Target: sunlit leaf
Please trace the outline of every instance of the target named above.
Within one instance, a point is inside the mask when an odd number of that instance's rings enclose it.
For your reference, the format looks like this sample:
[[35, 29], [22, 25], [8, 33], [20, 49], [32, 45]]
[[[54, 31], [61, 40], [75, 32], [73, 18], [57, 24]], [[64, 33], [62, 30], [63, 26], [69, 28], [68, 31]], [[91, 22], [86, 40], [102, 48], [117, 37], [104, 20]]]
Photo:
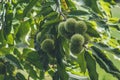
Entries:
[[8, 36], [7, 43], [11, 45], [15, 44], [14, 43], [14, 39], [12, 34], [9, 34]]
[[120, 76], [120, 73], [118, 73], [110, 69], [108, 65], [101, 59], [97, 56], [98, 55], [93, 54], [97, 62], [100, 66], [100, 67], [106, 71], [106, 72], [111, 74], [118, 78], [119, 80]]
[[100, 36], [97, 30], [96, 31], [97, 27], [97, 24], [94, 22], [87, 22], [87, 28], [88, 26], [87, 33], [91, 36], [96, 37], [100, 37]]
[[73, 0], [68, 0], [70, 1], [66, 0], [64, 1], [68, 4], [67, 5], [71, 11], [74, 10], [76, 10], [76, 6], [75, 5], [72, 1]]
[[118, 11], [120, 10], [120, 7], [113, 7], [112, 9], [111, 7], [111, 12], [113, 17], [120, 18], [120, 15]]
[[110, 4], [107, 2], [105, 2], [101, 0], [100, 2], [101, 8], [101, 10], [102, 8], [105, 13], [105, 15], [111, 17], [111, 11]]
[[2, 56], [3, 54], [3, 56], [12, 52], [13, 52], [13, 48], [11, 47], [12, 48], [8, 47], [10, 48], [0, 48], [0, 55]]
[[120, 36], [120, 31], [119, 31], [114, 28], [110, 28], [110, 32], [112, 37], [118, 40], [120, 40], [119, 34]]
[[28, 44], [29, 44], [28, 41], [29, 35], [31, 28], [30, 27], [30, 23], [27, 21], [23, 22], [22, 22], [16, 35], [17, 40], [25, 42]]
[[104, 61], [104, 62], [108, 67], [111, 71], [113, 71], [112, 75], [113, 74], [115, 74], [113, 73], [118, 74], [115, 76], [119, 77], [120, 73], [120, 72], [110, 59], [109, 59], [105, 53], [98, 48], [94, 46], [92, 46], [92, 48], [97, 56], [100, 58], [102, 58], [100, 59]]
[[92, 55], [91, 56], [90, 52], [86, 51], [85, 54], [85, 58], [87, 66], [87, 67], [89, 74], [91, 80], [98, 80], [98, 74], [96, 70], [96, 62]]
[[77, 56], [78, 58], [78, 62], [80, 66], [81, 70], [81, 72], [85, 73], [86, 71], [86, 64], [84, 54], [84, 52], [83, 52]]

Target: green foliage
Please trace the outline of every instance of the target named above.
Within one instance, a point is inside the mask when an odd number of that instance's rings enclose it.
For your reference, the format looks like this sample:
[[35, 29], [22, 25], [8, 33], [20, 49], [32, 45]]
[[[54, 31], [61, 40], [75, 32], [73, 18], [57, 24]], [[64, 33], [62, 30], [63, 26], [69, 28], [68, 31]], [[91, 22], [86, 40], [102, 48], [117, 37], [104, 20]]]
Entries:
[[[119, 36], [120, 34], [120, 26], [119, 21], [120, 23], [118, 12], [119, 1], [117, 0], [60, 0], [3, 0], [0, 3], [0, 80], [30, 80], [28, 79], [36, 80], [42, 80], [46, 79], [49, 74], [50, 79], [57, 80], [69, 80], [73, 75], [77, 75], [80, 79], [82, 78], [78, 76], [83, 76], [87, 79], [95, 80], [102, 79], [106, 80], [108, 78], [109, 80], [114, 79], [120, 79], [120, 75], [119, 60], [120, 48], [119, 50], [120, 40]], [[104, 71], [103, 74], [100, 70]], [[77, 76], [75, 79], [77, 80]]]
[[90, 79], [94, 80], [98, 80], [98, 74], [96, 70], [96, 64], [95, 59], [91, 56], [90, 52], [86, 51], [85, 54], [85, 59], [87, 64], [87, 68], [89, 73]]
[[20, 64], [18, 59], [14, 56], [10, 54], [8, 54], [4, 57], [6, 57], [6, 60], [7, 58], [10, 62], [12, 64], [20, 69], [22, 69], [22, 66]]
[[31, 12], [30, 11], [35, 4], [36, 4], [38, 0], [33, 0], [35, 1], [30, 1], [28, 5], [26, 7], [23, 12], [24, 17], [29, 13], [27, 12]]
[[[100, 59], [99, 60], [96, 56], [98, 62], [103, 69], [105, 69], [106, 72], [111, 73], [116, 77], [119, 79], [120, 77], [119, 78], [120, 74], [119, 72], [120, 72], [116, 67], [115, 65], [114, 67], [114, 65], [110, 59], [109, 59], [105, 53], [98, 48], [94, 46], [92, 46], [92, 48], [96, 54], [97, 57], [98, 55]], [[105, 62], [102, 62], [103, 61]], [[107, 69], [107, 67], [108, 67], [108, 68]]]
[[91, 36], [96, 37], [100, 37], [100, 35], [96, 29], [96, 25], [97, 26], [95, 22], [88, 22], [87, 24], [88, 30], [87, 28], [87, 33]]
[[17, 19], [23, 19], [23, 10], [19, 9], [17, 9], [16, 14], [15, 14]]
[[85, 75], [86, 69], [87, 66], [86, 65], [85, 56], [84, 58], [85, 52], [86, 51], [82, 51], [81, 54], [76, 55], [78, 56], [78, 60], [77, 61], [80, 67], [82, 73], [83, 72]]
[[3, 62], [0, 62], [0, 74], [5, 74], [5, 66]]

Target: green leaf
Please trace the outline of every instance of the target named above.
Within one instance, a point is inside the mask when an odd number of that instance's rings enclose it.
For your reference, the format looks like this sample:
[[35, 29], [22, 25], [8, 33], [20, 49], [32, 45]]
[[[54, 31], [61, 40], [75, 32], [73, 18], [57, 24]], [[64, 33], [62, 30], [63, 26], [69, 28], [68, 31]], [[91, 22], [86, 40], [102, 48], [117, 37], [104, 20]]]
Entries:
[[98, 55], [93, 54], [93, 55], [95, 58], [97, 62], [100, 66], [102, 68], [107, 72], [111, 71], [110, 70], [109, 68], [104, 61], [97, 56]]
[[[13, 52], [18, 58], [19, 56], [19, 60], [21, 57], [21, 52], [17, 49], [19, 48], [14, 48], [14, 52]], [[25, 53], [24, 52], [24, 54], [25, 54]]]
[[95, 58], [97, 62], [100, 66], [100, 67], [106, 71], [108, 73], [112, 74], [113, 75], [119, 79], [120, 77], [120, 73], [118, 73], [110, 69], [108, 65], [101, 59], [96, 55], [94, 53], [93, 55]]
[[43, 52], [38, 53], [34, 51], [30, 51], [32, 52], [29, 52], [26, 58], [26, 60], [37, 68], [44, 70], [43, 71], [48, 69], [49, 58], [47, 54]]
[[12, 74], [13, 74], [15, 70], [15, 66], [9, 62], [6, 62], [5, 64], [6, 68], [5, 66], [7, 73]]
[[118, 31], [118, 30], [114, 28], [110, 28], [110, 33], [112, 37], [118, 40], [120, 40], [119, 34], [120, 36], [120, 31]]
[[108, 65], [110, 69], [118, 73], [120, 73], [120, 72], [112, 62], [103, 51], [98, 48], [94, 46], [91, 47], [96, 54], [98, 56]]
[[58, 24], [61, 20], [59, 18], [55, 18], [57, 19], [47, 21], [47, 22], [42, 25], [42, 28], [47, 27], [48, 27]]
[[82, 10], [74, 10], [70, 12], [69, 11], [69, 15], [79, 16], [82, 15], [88, 15], [90, 13], [88, 11]]
[[100, 35], [96, 29], [97, 25], [95, 22], [91, 21], [89, 22], [87, 22], [87, 28], [88, 26], [87, 33], [91, 36], [96, 37], [100, 37]]
[[44, 17], [44, 19], [51, 20], [55, 19], [57, 17], [58, 13], [54, 11], [50, 13]]
[[13, 52], [13, 47], [6, 48], [2, 47], [4, 48], [0, 48], [0, 56], [3, 56], [12, 52]]
[[69, 45], [68, 41], [66, 39], [62, 38], [61, 41], [62, 39], [61, 44], [61, 52], [65, 54], [66, 57], [69, 57], [70, 54]]
[[22, 69], [22, 67], [19, 61], [16, 57], [11, 54], [7, 54], [6, 56], [5, 54], [6, 59], [12, 64], [20, 69]]
[[59, 75], [58, 71], [56, 71], [53, 76], [53, 80], [59, 80], [60, 79], [60, 75]]
[[[120, 18], [120, 15], [118, 11], [120, 10], [120, 7], [116, 6], [117, 7], [114, 7], [111, 9], [112, 17]], [[118, 0], [118, 1], [119, 1], [120, 0]]]
[[118, 48], [113, 48], [111, 47], [107, 44], [100, 42], [98, 43], [94, 43], [94, 45], [100, 49], [108, 52], [117, 56], [118, 58], [120, 54], [120, 49]]
[[120, 49], [119, 48], [115, 48], [111, 50], [119, 57], [120, 53]]
[[48, 32], [52, 29], [54, 25], [58, 24], [61, 20], [57, 18], [56, 19], [47, 21], [47, 22], [42, 25], [43, 30], [42, 28], [41, 33], [41, 37], [39, 42], [41, 43], [45, 36], [43, 36], [47, 33], [45, 32]]
[[20, 9], [16, 9], [16, 11], [15, 18], [19, 20], [22, 20], [23, 18], [23, 11], [20, 7]]
[[7, 35], [9, 35], [12, 29], [12, 24], [13, 14], [13, 10], [7, 10], [6, 14], [5, 15], [5, 26], [3, 28], [5, 38], [7, 38]]
[[85, 73], [86, 71], [86, 64], [84, 54], [84, 50], [82, 53], [77, 55], [78, 59], [77, 59], [81, 69], [81, 72]]
[[[6, 72], [6, 66], [1, 60], [0, 62], [0, 75], [4, 75]], [[0, 77], [0, 79], [1, 79], [1, 78]]]
[[119, 30], [119, 26], [116, 24], [119, 23], [119, 18], [117, 17], [112, 17], [114, 18], [109, 18], [108, 24], [111, 24], [111, 27], [115, 27], [117, 30], [117, 26], [118, 26], [118, 30]]
[[26, 80], [24, 76], [24, 75], [19, 72], [16, 74], [16, 76], [17, 80]]
[[23, 51], [24, 54], [22, 55], [26, 57], [29, 53], [34, 52], [36, 52], [30, 48], [24, 48]]
[[[89, 7], [95, 12], [101, 15], [102, 15], [101, 10], [100, 12], [99, 7], [97, 3], [97, 0], [83, 0], [85, 4]], [[93, 4], [94, 4], [94, 5], [93, 6]]]
[[98, 80], [98, 74], [96, 70], [96, 62], [92, 55], [91, 56], [90, 52], [86, 51], [85, 54], [85, 58], [87, 66], [87, 67], [89, 74], [91, 80]]
[[44, 8], [45, 7], [51, 7], [49, 6], [56, 4], [54, 2], [50, 1], [51, 2], [46, 2], [42, 4]]
[[71, 11], [74, 10], [76, 10], [76, 6], [75, 5], [72, 1], [73, 0], [66, 0], [64, 1], [68, 4], [67, 5]]
[[24, 17], [30, 12], [33, 7], [39, 0], [32, 0], [27, 6], [24, 10], [23, 13]]
[[9, 34], [7, 38], [7, 43], [11, 45], [15, 44], [14, 43], [14, 39], [12, 34]]
[[111, 17], [111, 6], [110, 8], [111, 5], [107, 2], [101, 0], [100, 3], [101, 7], [100, 5], [101, 9], [105, 12], [105, 15]]
[[3, 30], [0, 30], [0, 48], [4, 46], [5, 46], [6, 42], [6, 39], [5, 41]]
[[37, 52], [33, 51], [31, 52], [29, 52], [26, 58], [27, 62], [28, 61], [36, 67], [39, 68], [41, 68], [40, 62], [40, 58]]
[[114, 1], [118, 1], [116, 0], [104, 0], [102, 1], [107, 2], [112, 5], [115, 5], [117, 3]]
[[13, 26], [14, 36], [14, 38], [19, 30], [19, 28], [21, 24], [18, 20], [13, 20]]
[[32, 65], [27, 63], [25, 63], [24, 67], [28, 73], [30, 77], [34, 78], [32, 79], [37, 79], [38, 78], [37, 73], [37, 71], [35, 71]]
[[18, 41], [22, 41], [28, 44], [29, 44], [28, 39], [29, 34], [31, 29], [30, 27], [30, 23], [27, 21], [23, 22], [22, 22], [20, 26], [16, 35], [16, 37]]
[[[65, 66], [62, 60], [63, 56], [61, 52], [60, 51], [60, 47], [61, 49], [60, 44], [55, 45], [57, 46], [56, 51], [57, 57], [56, 55], [57, 61], [57, 68], [60, 79], [61, 80], [68, 80], [68, 75], [65, 69]], [[59, 40], [58, 39], [58, 41], [59, 41]]]
[[61, 67], [63, 67], [63, 63], [60, 65], [58, 65], [58, 72], [60, 79], [61, 80], [68, 80], [68, 75], [65, 69], [63, 68]]
[[49, 7], [43, 7], [40, 12], [40, 14], [39, 12], [37, 16], [43, 15], [44, 16], [45, 16], [52, 12], [54, 10], [50, 7], [52, 6], [47, 6]]

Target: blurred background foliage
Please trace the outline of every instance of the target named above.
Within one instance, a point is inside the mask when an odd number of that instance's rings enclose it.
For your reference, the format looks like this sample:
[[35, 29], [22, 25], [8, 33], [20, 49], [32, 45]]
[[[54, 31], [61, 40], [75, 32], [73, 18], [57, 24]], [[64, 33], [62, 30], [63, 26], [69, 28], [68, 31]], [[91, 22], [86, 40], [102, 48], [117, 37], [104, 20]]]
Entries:
[[[90, 80], [88, 79], [95, 80], [119, 80], [120, 78], [120, 36], [120, 12], [119, 14], [120, 8], [120, 0], [2, 0], [0, 3], [0, 80]], [[87, 34], [89, 34], [91, 41], [86, 45], [83, 51], [79, 54], [75, 55], [70, 52], [69, 47], [69, 40], [59, 36], [59, 32], [58, 34], [57, 28], [60, 22], [64, 21], [68, 18], [73, 18], [79, 21], [80, 20], [85, 21], [88, 27]], [[41, 32], [41, 36], [40, 41], [46, 36], [54, 36], [55, 42], [55, 48], [56, 50], [52, 53], [55, 53], [54, 58], [44, 52], [39, 48], [39, 44], [36, 40], [36, 35], [37, 37], [38, 32]]]

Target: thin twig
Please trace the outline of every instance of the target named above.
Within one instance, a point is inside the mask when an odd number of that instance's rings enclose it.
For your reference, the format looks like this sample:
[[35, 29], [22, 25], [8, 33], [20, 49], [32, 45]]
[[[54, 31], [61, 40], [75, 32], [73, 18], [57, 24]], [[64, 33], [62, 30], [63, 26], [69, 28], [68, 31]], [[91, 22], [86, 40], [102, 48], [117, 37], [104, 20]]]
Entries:
[[61, 16], [62, 15], [64, 19], [65, 21], [67, 19], [65, 15], [63, 13], [61, 9], [61, 4], [60, 0], [58, 0], [58, 5], [57, 3], [58, 10]]

